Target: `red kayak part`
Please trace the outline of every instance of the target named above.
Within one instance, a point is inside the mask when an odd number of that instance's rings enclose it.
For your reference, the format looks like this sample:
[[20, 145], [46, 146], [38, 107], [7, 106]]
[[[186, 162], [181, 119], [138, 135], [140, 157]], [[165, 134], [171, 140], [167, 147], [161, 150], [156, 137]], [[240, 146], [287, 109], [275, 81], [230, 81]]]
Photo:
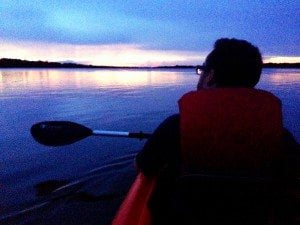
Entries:
[[111, 225], [151, 225], [151, 219], [150, 214], [147, 203], [156, 184], [156, 178], [148, 178], [141, 173], [139, 173], [136, 179], [130, 189], [125, 199], [121, 205]]
[[179, 101], [180, 115], [181, 143], [181, 148], [184, 166], [188, 172], [199, 172], [196, 170], [218, 172], [235, 172], [247, 174], [263, 175], [272, 168], [272, 164], [280, 157], [280, 153], [283, 127], [282, 120], [281, 103], [279, 99], [272, 94], [268, 92], [260, 90], [247, 88], [216, 88], [218, 89], [203, 90], [190, 92], [184, 95]]

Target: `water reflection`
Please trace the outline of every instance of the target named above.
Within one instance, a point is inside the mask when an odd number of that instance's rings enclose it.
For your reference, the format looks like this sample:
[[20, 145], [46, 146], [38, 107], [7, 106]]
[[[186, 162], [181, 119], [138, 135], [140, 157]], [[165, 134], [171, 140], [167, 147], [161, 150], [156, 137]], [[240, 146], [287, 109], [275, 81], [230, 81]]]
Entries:
[[265, 71], [264, 76], [262, 76], [262, 80], [260, 80], [264, 83], [268, 83], [270, 85], [294, 85], [295, 87], [298, 85], [300, 85], [300, 71], [298, 70], [285, 70], [272, 69]]
[[[5, 205], [7, 209], [1, 209], [0, 216], [23, 208], [36, 202], [37, 198], [49, 200], [47, 196], [58, 190], [62, 191], [55, 198], [55, 202], [67, 201], [64, 197], [82, 201], [92, 202], [114, 197], [114, 192], [99, 193], [104, 182], [108, 190], [116, 190], [120, 191], [120, 187], [129, 187], [134, 177], [134, 168], [132, 164], [135, 153], [142, 147], [143, 143], [136, 140], [100, 138], [88, 138], [78, 143], [53, 150], [42, 146], [34, 142], [30, 135], [29, 129], [34, 123], [46, 120], [67, 120], [81, 123], [94, 129], [142, 131], [152, 132], [162, 120], [171, 114], [178, 112], [178, 99], [186, 92], [195, 89], [198, 77], [193, 70], [159, 70], [153, 71], [139, 70], [20, 70], [0, 70], [0, 138], [0, 147], [1, 151], [0, 164], [0, 189], [1, 193], [0, 204]], [[258, 87], [272, 92], [282, 100], [285, 126], [300, 140], [300, 98], [300, 70], [279, 70], [269, 69], [264, 71]], [[84, 188], [77, 193], [78, 189], [85, 185], [88, 176], [95, 186], [95, 192], [86, 192]], [[126, 184], [119, 185], [120, 177], [127, 177], [127, 170], [131, 170], [130, 176], [125, 180]], [[91, 170], [91, 174], [84, 175], [82, 180], [77, 178], [86, 172]], [[124, 165], [123, 156], [130, 156]], [[106, 169], [102, 166], [109, 164], [114, 166]], [[94, 206], [90, 208], [99, 210], [99, 208]], [[38, 200], [37, 207], [42, 206]], [[102, 214], [97, 211], [97, 216]], [[74, 191], [78, 194], [73, 195]]]
[[163, 71], [119, 70], [55, 70], [27, 70], [23, 71], [9, 70], [0, 71], [0, 93], [9, 92], [14, 92], [27, 91], [39, 89], [48, 90], [55, 90], [73, 88], [106, 88], [110, 87], [127, 88], [137, 88], [145, 86], [162, 86], [170, 84], [183, 83], [187, 79], [179, 75], [177, 71]]

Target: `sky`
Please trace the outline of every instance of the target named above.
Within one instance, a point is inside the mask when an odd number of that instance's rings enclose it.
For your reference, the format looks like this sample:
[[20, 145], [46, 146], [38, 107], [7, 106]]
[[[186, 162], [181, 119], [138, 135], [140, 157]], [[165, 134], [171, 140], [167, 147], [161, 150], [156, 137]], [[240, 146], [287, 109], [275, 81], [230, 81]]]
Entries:
[[242, 39], [247, 40], [260, 48], [265, 62], [300, 62], [300, 0], [150, 0], [55, 0], [0, 0], [0, 58], [15, 58], [31, 60], [41, 60], [65, 62], [69, 61], [87, 64], [104, 65], [129, 66], [187, 65], [202, 64], [207, 54], [211, 51], [216, 40], [223, 37]]

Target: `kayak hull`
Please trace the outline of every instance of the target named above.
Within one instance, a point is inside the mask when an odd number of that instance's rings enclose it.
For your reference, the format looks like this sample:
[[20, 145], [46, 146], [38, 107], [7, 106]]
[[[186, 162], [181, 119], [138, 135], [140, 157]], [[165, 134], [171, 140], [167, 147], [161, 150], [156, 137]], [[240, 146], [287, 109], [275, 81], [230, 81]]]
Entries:
[[151, 217], [150, 212], [148, 208], [148, 201], [151, 195], [156, 184], [156, 178], [149, 178], [145, 176], [141, 172], [137, 176], [128, 193], [120, 207], [111, 225], [151, 225]]

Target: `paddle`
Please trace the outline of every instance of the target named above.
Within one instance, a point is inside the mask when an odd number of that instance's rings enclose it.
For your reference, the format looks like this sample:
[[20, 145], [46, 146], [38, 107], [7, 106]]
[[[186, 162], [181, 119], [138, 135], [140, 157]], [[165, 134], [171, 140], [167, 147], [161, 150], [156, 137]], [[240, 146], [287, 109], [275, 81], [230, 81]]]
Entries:
[[48, 146], [59, 146], [71, 144], [92, 135], [103, 136], [120, 137], [137, 138], [141, 139], [150, 138], [151, 134], [142, 132], [136, 133], [115, 131], [93, 130], [82, 125], [77, 123], [66, 121], [45, 121], [33, 125], [31, 128], [31, 133], [34, 139], [39, 143]]

